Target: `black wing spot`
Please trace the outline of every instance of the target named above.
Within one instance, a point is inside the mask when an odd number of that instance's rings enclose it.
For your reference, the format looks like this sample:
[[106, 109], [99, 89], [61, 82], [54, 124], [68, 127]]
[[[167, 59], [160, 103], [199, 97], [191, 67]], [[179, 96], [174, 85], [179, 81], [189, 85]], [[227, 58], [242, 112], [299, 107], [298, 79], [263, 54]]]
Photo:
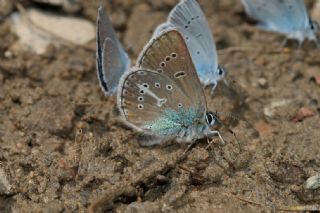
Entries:
[[166, 65], [166, 63], [165, 62], [161, 62], [160, 65], [161, 67], [165, 67]]
[[156, 88], [160, 88], [160, 83], [156, 82], [155, 85]]
[[184, 71], [179, 71], [175, 73], [174, 76], [176, 78], [181, 78], [187, 75], [186, 74]]
[[144, 100], [145, 99], [141, 96], [139, 96], [138, 99], [139, 102], [143, 102]]
[[142, 86], [146, 88], [149, 88], [149, 84], [145, 83], [143, 83]]
[[163, 73], [163, 69], [157, 69], [158, 74], [159, 73]]
[[145, 90], [142, 89], [138, 92], [141, 94], [145, 94]]

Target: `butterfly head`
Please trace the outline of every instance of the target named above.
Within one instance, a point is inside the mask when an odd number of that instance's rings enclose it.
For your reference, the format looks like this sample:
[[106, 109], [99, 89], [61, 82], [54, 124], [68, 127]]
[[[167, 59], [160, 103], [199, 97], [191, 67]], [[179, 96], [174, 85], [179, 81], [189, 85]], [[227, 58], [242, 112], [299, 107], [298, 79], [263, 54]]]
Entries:
[[220, 65], [219, 64], [217, 70], [217, 74], [218, 78], [217, 76], [217, 81], [222, 80], [225, 76], [226, 74], [226, 70]]
[[206, 121], [209, 126], [213, 126], [213, 125], [221, 123], [218, 117], [218, 114], [214, 112], [208, 111], [206, 114]]
[[320, 24], [316, 21], [315, 21], [310, 18], [309, 19], [309, 25], [312, 32], [316, 34], [317, 33], [320, 31]]

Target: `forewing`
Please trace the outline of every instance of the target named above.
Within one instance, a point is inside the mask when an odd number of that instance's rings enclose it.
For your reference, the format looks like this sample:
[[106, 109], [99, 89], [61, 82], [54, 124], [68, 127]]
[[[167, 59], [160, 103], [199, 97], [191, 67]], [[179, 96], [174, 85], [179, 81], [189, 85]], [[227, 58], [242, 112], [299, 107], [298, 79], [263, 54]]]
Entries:
[[205, 113], [206, 107], [206, 103], [205, 98], [202, 87], [191, 58], [188, 49], [184, 40], [181, 34], [177, 30], [171, 29], [168, 31], [164, 32], [158, 37], [151, 40], [144, 49], [140, 55], [137, 61], [137, 66], [140, 67], [149, 69], [154, 70], [167, 76], [179, 87], [182, 93], [186, 95], [186, 102], [190, 103], [194, 106], [198, 106], [202, 108]]
[[115, 32], [112, 26], [110, 21], [106, 15], [103, 8], [99, 7], [98, 11], [97, 26], [97, 47], [96, 60], [98, 77], [102, 88], [104, 92], [108, 95], [112, 95], [116, 91], [120, 78], [125, 71], [129, 68], [130, 64], [130, 60], [128, 56], [117, 37]]
[[190, 98], [169, 76], [153, 71], [141, 68], [137, 70], [126, 73], [122, 78], [121, 83], [121, 90], [118, 91], [118, 106], [120, 111], [128, 122], [135, 127], [147, 131], [146, 124], [151, 123], [161, 116], [166, 109], [178, 110], [179, 107], [190, 107], [194, 104]]
[[213, 37], [212, 33], [209, 27], [205, 17], [198, 3], [194, 0], [182, 0], [171, 12], [168, 18], [168, 22], [175, 27], [182, 33], [184, 37], [193, 60], [197, 71], [202, 79], [205, 78], [216, 78], [217, 76], [218, 61], [215, 43]]

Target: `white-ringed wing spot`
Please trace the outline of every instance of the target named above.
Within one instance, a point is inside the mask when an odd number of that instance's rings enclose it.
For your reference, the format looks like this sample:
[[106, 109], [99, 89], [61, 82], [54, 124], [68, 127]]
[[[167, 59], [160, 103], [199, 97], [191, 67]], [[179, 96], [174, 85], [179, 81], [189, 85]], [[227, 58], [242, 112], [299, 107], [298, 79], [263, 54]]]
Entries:
[[166, 63], [162, 61], [161, 63], [160, 61], [160, 67], [165, 67], [166, 65]]
[[143, 102], [144, 100], [143, 96], [139, 96], [138, 99], [139, 102]]
[[145, 90], [143, 89], [141, 89], [140, 88], [139, 93], [143, 95], [144, 93], [145, 95]]
[[179, 71], [175, 73], [174, 76], [176, 78], [181, 78], [186, 76], [186, 73], [183, 71]]
[[141, 84], [144, 86], [142, 87], [149, 88], [149, 84], [145, 83]]
[[160, 88], [161, 87], [160, 83], [156, 82], [155, 85], [156, 88]]

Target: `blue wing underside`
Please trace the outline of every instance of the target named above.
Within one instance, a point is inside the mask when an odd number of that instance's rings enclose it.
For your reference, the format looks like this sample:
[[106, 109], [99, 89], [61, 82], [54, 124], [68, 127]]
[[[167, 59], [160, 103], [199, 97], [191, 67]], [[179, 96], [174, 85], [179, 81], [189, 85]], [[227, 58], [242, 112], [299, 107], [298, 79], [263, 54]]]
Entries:
[[248, 15], [255, 19], [259, 22], [258, 26], [265, 30], [278, 32], [292, 36], [298, 39], [304, 39], [304, 35], [306, 35], [309, 29], [309, 17], [306, 9], [303, 0], [267, 0], [269, 1], [261, 0], [242, 0], [246, 11]]
[[100, 82], [101, 87], [105, 94], [110, 95], [114, 94], [118, 86], [120, 78], [128, 69], [130, 65], [130, 60], [127, 54], [123, 48], [115, 32], [109, 19], [105, 13], [103, 8], [101, 6], [98, 11], [97, 28], [97, 48], [96, 59], [98, 78]]

